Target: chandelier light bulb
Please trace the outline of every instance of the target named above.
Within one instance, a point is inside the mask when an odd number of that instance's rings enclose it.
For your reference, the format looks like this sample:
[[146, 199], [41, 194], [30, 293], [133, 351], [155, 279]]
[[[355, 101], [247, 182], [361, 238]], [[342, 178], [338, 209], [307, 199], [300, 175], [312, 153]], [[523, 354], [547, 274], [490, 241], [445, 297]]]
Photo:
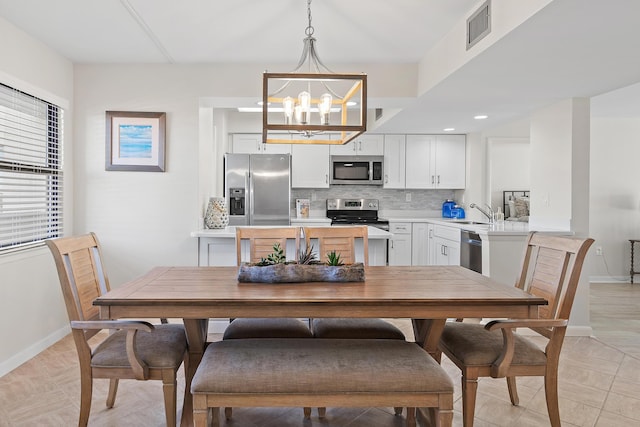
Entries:
[[294, 108], [294, 111], [295, 119], [298, 124], [302, 123], [302, 109], [300, 105], [298, 104], [296, 104]]
[[324, 93], [320, 98], [318, 105], [319, 112], [322, 125], [329, 125], [330, 120], [329, 120], [332, 103], [332, 97], [329, 93]]
[[298, 102], [300, 109], [300, 116], [299, 120], [298, 120], [300, 124], [306, 124], [309, 122], [309, 118], [311, 102], [311, 97], [309, 92], [304, 91], [299, 93], [298, 98]]
[[292, 123], [292, 119], [294, 112], [295, 103], [293, 98], [289, 96], [288, 96], [283, 99], [283, 110], [285, 117], [285, 122], [286, 124], [290, 124]]

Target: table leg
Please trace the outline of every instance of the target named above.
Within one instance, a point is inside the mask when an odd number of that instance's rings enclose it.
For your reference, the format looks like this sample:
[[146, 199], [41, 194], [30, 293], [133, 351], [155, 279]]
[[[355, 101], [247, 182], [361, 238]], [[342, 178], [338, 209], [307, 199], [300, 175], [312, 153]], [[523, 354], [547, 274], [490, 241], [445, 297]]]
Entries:
[[441, 353], [438, 349], [438, 344], [445, 325], [446, 319], [412, 319], [412, 323], [416, 342], [426, 350], [436, 361], [440, 362]]
[[206, 345], [209, 319], [183, 319], [189, 350], [188, 363], [185, 370], [185, 391], [182, 416], [180, 425], [183, 427], [189, 426], [193, 426], [193, 398], [190, 390], [191, 386], [191, 381], [202, 358]]

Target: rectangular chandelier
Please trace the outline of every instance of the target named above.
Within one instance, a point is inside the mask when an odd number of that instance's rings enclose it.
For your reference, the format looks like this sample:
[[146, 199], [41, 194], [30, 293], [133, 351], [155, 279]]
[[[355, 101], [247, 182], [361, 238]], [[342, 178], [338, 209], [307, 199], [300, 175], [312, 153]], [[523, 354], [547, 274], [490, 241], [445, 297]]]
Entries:
[[263, 142], [268, 143], [297, 144], [330, 144], [339, 145], [347, 143], [366, 131], [367, 113], [366, 99], [367, 83], [367, 74], [309, 73], [265, 73], [263, 75], [263, 98], [262, 103], [263, 125]]

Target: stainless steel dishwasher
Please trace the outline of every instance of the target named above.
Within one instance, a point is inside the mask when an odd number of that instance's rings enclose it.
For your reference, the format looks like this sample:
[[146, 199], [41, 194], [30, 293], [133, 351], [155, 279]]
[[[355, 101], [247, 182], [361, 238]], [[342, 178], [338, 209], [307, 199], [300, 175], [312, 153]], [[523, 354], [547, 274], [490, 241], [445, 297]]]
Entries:
[[471, 270], [482, 273], [482, 242], [479, 235], [472, 231], [466, 230], [462, 230], [461, 233], [460, 260], [460, 265]]

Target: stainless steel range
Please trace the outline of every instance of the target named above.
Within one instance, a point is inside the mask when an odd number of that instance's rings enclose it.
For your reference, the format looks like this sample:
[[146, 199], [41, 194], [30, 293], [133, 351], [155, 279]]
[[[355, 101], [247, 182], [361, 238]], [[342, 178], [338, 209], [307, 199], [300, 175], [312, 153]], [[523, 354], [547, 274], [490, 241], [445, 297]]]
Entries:
[[368, 225], [379, 228], [383, 230], [389, 230], [389, 220], [378, 218], [379, 201], [376, 199], [328, 199], [326, 213], [327, 217], [331, 219], [331, 225]]

